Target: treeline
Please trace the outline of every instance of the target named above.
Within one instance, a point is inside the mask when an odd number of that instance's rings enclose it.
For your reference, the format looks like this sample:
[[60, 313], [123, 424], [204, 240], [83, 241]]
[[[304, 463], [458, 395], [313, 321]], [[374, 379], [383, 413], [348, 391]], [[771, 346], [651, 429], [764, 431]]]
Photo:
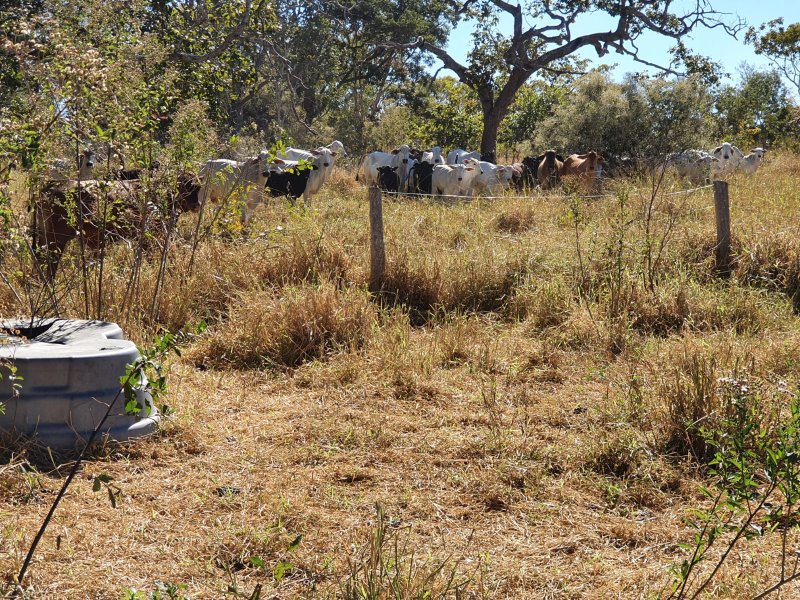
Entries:
[[[498, 24], [504, 11], [517, 20], [523, 10], [504, 3], [425, 0], [339, 2], [331, 0], [233, 0], [226, 2], [147, 0], [87, 0], [79, 4], [44, 0], [8, 0], [0, 5], [0, 154], [35, 170], [52, 157], [76, 155], [85, 144], [113, 147], [130, 164], [146, 165], [164, 152], [183, 165], [212, 155], [227, 156], [282, 142], [307, 145], [341, 139], [351, 155], [404, 142], [427, 146], [478, 148], [497, 143], [500, 150], [519, 154], [548, 147], [563, 150], [595, 148], [613, 156], [634, 158], [686, 147], [707, 147], [723, 139], [768, 147], [797, 144], [798, 110], [777, 72], [743, 69], [735, 86], [720, 85], [719, 67], [680, 51], [693, 76], [654, 78], [631, 76], [617, 83], [600, 67], [592, 70], [587, 62], [562, 53], [534, 29], [503, 32]], [[464, 65], [442, 51], [455, 24], [468, 19], [483, 26]], [[591, 2], [559, 9], [567, 16], [604, 8]], [[680, 39], [687, 31], [668, 29], [670, 14], [664, 11], [659, 32]], [[456, 68], [456, 77], [434, 77], [437, 60]], [[529, 22], [547, 19], [534, 2], [526, 9]], [[636, 3], [628, 3], [628, 20], [640, 18]], [[495, 134], [487, 136], [487, 125], [500, 122]]]

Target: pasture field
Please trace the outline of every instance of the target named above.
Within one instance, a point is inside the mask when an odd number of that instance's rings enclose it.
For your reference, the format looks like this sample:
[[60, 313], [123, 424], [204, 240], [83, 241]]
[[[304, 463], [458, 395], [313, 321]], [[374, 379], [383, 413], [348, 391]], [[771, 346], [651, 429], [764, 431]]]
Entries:
[[[762, 414], [780, 420], [799, 381], [800, 331], [800, 156], [774, 153], [755, 177], [731, 179], [734, 273], [728, 282], [714, 276], [714, 220], [712, 190], [667, 196], [681, 185], [669, 179], [654, 197], [650, 180], [610, 180], [604, 198], [582, 199], [568, 193], [445, 204], [425, 199], [387, 199], [384, 206], [388, 270], [383, 294], [370, 298], [367, 191], [341, 169], [308, 210], [273, 200], [258, 209], [246, 241], [219, 225], [191, 251], [196, 215], [184, 215], [170, 253], [157, 315], [150, 305], [160, 266], [157, 257], [143, 261], [135, 289], [129, 287], [131, 248], [121, 243], [108, 251], [102, 289], [104, 315], [144, 345], [163, 328], [175, 331], [205, 321], [209, 328], [182, 341], [183, 354], [170, 360], [168, 402], [174, 410], [158, 435], [132, 445], [97, 447], [64, 499], [34, 559], [27, 581], [31, 598], [133, 598], [162, 582], [186, 585], [180, 592], [192, 598], [666, 598], [673, 578], [669, 568], [690, 555], [692, 510], [710, 504], [701, 487], [710, 485], [708, 448], [691, 424], [719, 427], [726, 406], [720, 378], [732, 377], [757, 391]], [[12, 579], [69, 466], [29, 444], [6, 440], [0, 485], [0, 568]], [[777, 531], [739, 542], [701, 598], [749, 598], [778, 580], [783, 538]], [[0, 299], [3, 315], [26, 313], [38, 289], [21, 271], [29, 266], [6, 247]], [[63, 314], [82, 318], [85, 304], [77, 284], [80, 268], [66, 260], [56, 285]], [[120, 491], [116, 508], [92, 485], [97, 475], [109, 474]], [[707, 574], [725, 546], [714, 547], [699, 569]], [[792, 553], [800, 541], [794, 528], [785, 540]], [[800, 589], [788, 585], [780, 597], [798, 597]]]

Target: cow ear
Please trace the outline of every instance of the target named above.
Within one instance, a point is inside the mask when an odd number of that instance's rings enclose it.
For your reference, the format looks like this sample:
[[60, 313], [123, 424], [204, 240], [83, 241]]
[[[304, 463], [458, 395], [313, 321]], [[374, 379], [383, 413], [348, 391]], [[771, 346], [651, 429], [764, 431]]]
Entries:
[[390, 170], [395, 171], [399, 168], [395, 166], [395, 167], [390, 168], [392, 169]]
[[722, 150], [722, 146], [718, 146], [712, 150], [712, 154]]
[[271, 161], [273, 165], [274, 164], [277, 164], [282, 165], [287, 163], [283, 160], [279, 158], [275, 158]]
[[399, 154], [400, 150], [399, 148], [396, 148], [391, 151], [391, 154]]
[[338, 154], [337, 152], [333, 151], [330, 152], [331, 156], [337, 156]]
[[311, 150], [310, 152], [312, 155], [317, 157], [320, 156], [321, 152], [319, 150], [313, 149], [315, 150]]

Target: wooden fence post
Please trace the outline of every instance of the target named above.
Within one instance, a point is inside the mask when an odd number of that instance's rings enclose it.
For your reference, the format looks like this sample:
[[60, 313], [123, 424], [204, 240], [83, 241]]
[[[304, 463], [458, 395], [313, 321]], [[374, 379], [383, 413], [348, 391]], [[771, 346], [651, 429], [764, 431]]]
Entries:
[[716, 221], [717, 243], [715, 249], [715, 254], [716, 268], [718, 275], [724, 278], [729, 277], [731, 273], [730, 258], [730, 246], [731, 240], [728, 183], [724, 181], [714, 181], [714, 201]]
[[382, 195], [380, 189], [372, 185], [369, 189], [370, 242], [370, 273], [369, 292], [376, 293], [382, 289], [383, 285], [385, 270], [385, 250], [382, 211]]

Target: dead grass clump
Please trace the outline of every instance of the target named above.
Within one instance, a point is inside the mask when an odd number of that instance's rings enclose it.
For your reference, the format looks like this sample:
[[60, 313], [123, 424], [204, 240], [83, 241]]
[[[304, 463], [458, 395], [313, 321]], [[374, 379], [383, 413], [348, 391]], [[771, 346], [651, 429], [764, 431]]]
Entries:
[[695, 330], [723, 330], [730, 329], [741, 335], [752, 335], [760, 332], [766, 328], [774, 318], [773, 312], [775, 308], [770, 306], [764, 294], [754, 290], [745, 289], [734, 285], [704, 289], [698, 286], [691, 286], [688, 303], [690, 307], [692, 326]]
[[384, 512], [381, 506], [377, 504], [377, 519], [366, 543], [356, 548], [352, 555], [347, 557], [347, 574], [340, 585], [340, 597], [344, 600], [353, 600], [393, 598], [423, 598], [438, 600], [471, 596], [470, 588], [474, 587], [471, 574], [465, 574], [465, 570], [450, 553], [444, 558], [439, 558], [429, 553], [418, 552], [412, 545], [410, 532], [394, 523]]
[[586, 467], [599, 474], [623, 478], [633, 473], [639, 464], [642, 451], [640, 445], [629, 432], [626, 432], [601, 441], [589, 452], [586, 462]]
[[796, 242], [782, 235], [777, 235], [747, 240], [737, 254], [735, 276], [744, 284], [773, 291], [785, 291], [789, 275], [792, 271], [797, 272], [800, 267], [800, 259], [797, 255]]
[[494, 256], [464, 256], [446, 257], [441, 263], [435, 256], [412, 256], [408, 250], [389, 259], [382, 295], [386, 301], [405, 307], [409, 312], [413, 325], [423, 325], [439, 314], [454, 312], [494, 312], [503, 308], [529, 269], [527, 256], [503, 257], [498, 265]]
[[800, 254], [796, 240], [780, 234], [766, 237], [762, 236], [751, 241], [747, 240], [737, 254], [735, 262], [735, 275], [739, 281], [746, 285], [784, 293], [791, 298], [795, 313], [800, 313]]
[[509, 318], [516, 320], [524, 320], [534, 331], [542, 331], [548, 328], [558, 326], [567, 321], [573, 308], [573, 297], [571, 289], [562, 277], [542, 278], [537, 277], [536, 280], [515, 289], [509, 301], [505, 312]]
[[326, 187], [331, 194], [343, 195], [352, 194], [362, 194], [366, 201], [367, 191], [355, 182], [356, 172], [360, 172], [360, 177], [363, 178], [363, 172], [361, 172], [360, 163], [356, 163], [352, 169], [344, 168], [338, 168], [334, 169], [326, 183]]
[[773, 306], [762, 293], [732, 285], [701, 286], [692, 282], [681, 282], [676, 285], [665, 284], [652, 293], [638, 286], [633, 286], [625, 291], [625, 310], [632, 329], [644, 334], [664, 337], [684, 331], [720, 331], [729, 329], [741, 334], [752, 335], [763, 330], [774, 321], [776, 312], [781, 312], [779, 307]]
[[679, 468], [666, 462], [663, 457], [649, 451], [634, 429], [624, 428], [609, 430], [606, 438], [600, 430], [595, 442], [590, 445], [583, 462], [585, 467], [604, 478], [602, 486], [606, 501], [617, 508], [627, 507], [660, 509], [669, 502], [669, 498], [682, 489], [683, 474]]
[[715, 234], [711, 232], [689, 230], [673, 242], [674, 259], [679, 266], [699, 280], [704, 281], [710, 280], [714, 274], [714, 262], [716, 242]]
[[425, 324], [431, 310], [441, 303], [443, 283], [439, 265], [434, 260], [433, 264], [414, 266], [407, 252], [406, 253], [389, 258], [383, 288], [383, 297], [389, 302], [407, 308], [412, 322], [417, 325]]
[[653, 335], [664, 336], [681, 331], [691, 318], [691, 312], [687, 297], [685, 288], [681, 285], [677, 290], [671, 289], [659, 289], [656, 294], [649, 294], [644, 290], [638, 287], [633, 290], [631, 301], [632, 306], [631, 327], [640, 332]]
[[437, 361], [443, 368], [451, 368], [472, 362], [478, 349], [482, 345], [481, 324], [478, 320], [465, 317], [456, 317], [450, 322], [437, 327], [434, 333], [434, 342], [437, 353]]
[[276, 255], [265, 264], [265, 275], [268, 280], [278, 284], [297, 283], [304, 281], [315, 282], [325, 280], [337, 282], [343, 282], [347, 274], [350, 262], [342, 248], [323, 238], [311, 239], [294, 233], [288, 241], [281, 245]]
[[518, 234], [528, 230], [533, 229], [536, 222], [536, 212], [532, 206], [528, 205], [515, 205], [498, 214], [494, 219], [493, 224], [496, 230], [503, 233]]
[[340, 291], [332, 283], [326, 282], [318, 286], [304, 284], [298, 287], [286, 288], [279, 293], [272, 291], [242, 295], [230, 311], [228, 320], [216, 326], [210, 335], [197, 346], [192, 355], [195, 361], [214, 367], [254, 368], [265, 367], [289, 368], [298, 366], [305, 362], [324, 358], [329, 353], [363, 346], [376, 322], [376, 311], [365, 292], [350, 288]]
[[502, 262], [498, 265], [492, 255], [453, 265], [448, 274], [452, 279], [448, 282], [446, 299], [444, 306], [448, 311], [457, 310], [480, 312], [495, 312], [504, 308], [516, 289], [530, 269], [529, 261], [526, 256], [510, 256], [501, 258]]
[[697, 458], [701, 460], [708, 457], [709, 450], [699, 428], [709, 425], [707, 421], [715, 415], [720, 407], [716, 389], [719, 373], [717, 360], [713, 354], [688, 344], [682, 351], [672, 356], [673, 367], [662, 379], [657, 389], [665, 405], [661, 424], [664, 446], [667, 452]]
[[387, 310], [381, 314], [382, 325], [370, 339], [367, 354], [374, 358], [378, 366], [377, 371], [386, 378], [386, 382], [393, 388], [395, 397], [399, 399], [408, 399], [422, 393], [424, 389], [433, 390], [432, 386], [422, 383], [431, 379], [437, 354], [427, 344], [423, 344], [419, 341], [428, 335], [427, 331], [413, 328], [409, 312], [394, 308]]
[[770, 385], [760, 376], [754, 355], [748, 350], [740, 350], [720, 344], [711, 346], [689, 340], [669, 355], [668, 362], [671, 366], [659, 378], [656, 384], [657, 393], [661, 400], [661, 407], [655, 414], [656, 436], [661, 439], [664, 449], [669, 453], [690, 458], [701, 463], [707, 463], [714, 456], [716, 439], [722, 439], [731, 434], [730, 428], [737, 428], [742, 424], [735, 419], [746, 414], [758, 425], [752, 432], [754, 436], [768, 430], [782, 404], [781, 395], [785, 393], [785, 384]]
[[602, 346], [608, 339], [609, 333], [604, 323], [598, 320], [584, 307], [577, 310], [573, 310], [565, 321], [558, 326], [547, 329], [544, 333], [545, 340], [549, 343], [551, 347], [563, 350], [578, 350], [595, 349]]

